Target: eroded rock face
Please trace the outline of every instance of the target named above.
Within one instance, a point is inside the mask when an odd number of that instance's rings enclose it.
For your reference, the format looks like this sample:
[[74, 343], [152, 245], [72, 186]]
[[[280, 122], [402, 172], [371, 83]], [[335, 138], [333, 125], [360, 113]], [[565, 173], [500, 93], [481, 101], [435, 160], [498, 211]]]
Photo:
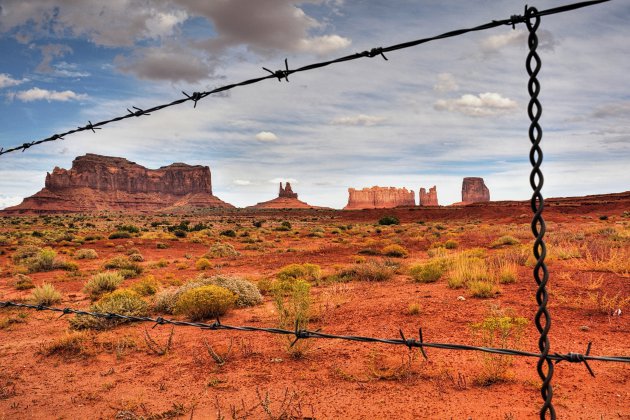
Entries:
[[427, 193], [426, 188], [420, 188], [419, 195], [419, 206], [438, 206], [437, 190], [436, 186], [432, 186]]
[[348, 203], [344, 208], [344, 210], [383, 208], [390, 208], [402, 206], [415, 206], [415, 191], [404, 188], [385, 187], [374, 186], [370, 188], [364, 188], [360, 191], [353, 188], [348, 188], [349, 196]]
[[283, 198], [292, 198], [296, 199], [298, 198], [298, 194], [293, 192], [291, 186], [289, 182], [286, 182], [285, 187], [284, 189], [281, 182], [280, 182], [279, 191], [278, 197]]
[[462, 203], [486, 202], [490, 201], [490, 195], [489, 190], [485, 184], [483, 178], [479, 177], [467, 177], [463, 179], [462, 190]]
[[87, 154], [74, 159], [72, 168], [68, 170], [56, 167], [52, 172], [46, 175], [45, 188], [31, 197], [25, 199], [20, 205], [8, 208], [6, 212], [48, 212], [110, 210], [136, 210], [147, 211], [186, 206], [203, 207], [234, 207], [212, 195], [211, 176], [209, 167], [199, 165], [193, 166], [178, 162], [155, 170], [149, 169], [123, 158]]

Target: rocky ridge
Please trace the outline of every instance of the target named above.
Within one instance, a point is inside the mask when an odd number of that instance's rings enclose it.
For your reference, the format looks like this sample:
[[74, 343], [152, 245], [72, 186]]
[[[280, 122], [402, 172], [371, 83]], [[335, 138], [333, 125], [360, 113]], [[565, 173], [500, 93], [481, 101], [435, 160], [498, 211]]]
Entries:
[[405, 206], [415, 206], [415, 191], [404, 188], [385, 187], [374, 186], [370, 188], [364, 188], [360, 191], [353, 188], [348, 189], [349, 196], [348, 203], [343, 210], [375, 209], [373, 208], [391, 208]]

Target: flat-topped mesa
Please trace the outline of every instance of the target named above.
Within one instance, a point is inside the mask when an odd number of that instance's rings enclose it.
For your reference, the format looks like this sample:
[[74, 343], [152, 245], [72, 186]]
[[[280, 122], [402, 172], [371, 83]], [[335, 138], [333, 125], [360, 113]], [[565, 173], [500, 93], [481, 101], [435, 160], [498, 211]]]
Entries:
[[436, 185], [435, 185], [429, 189], [428, 193], [425, 188], [420, 188], [419, 195], [419, 206], [439, 206], [438, 202]]
[[385, 187], [374, 186], [370, 188], [364, 188], [360, 191], [353, 188], [348, 189], [349, 196], [348, 203], [343, 210], [371, 209], [378, 208], [391, 208], [403, 206], [415, 206], [415, 191], [404, 188]]
[[286, 182], [285, 186], [283, 189], [282, 182], [280, 182], [279, 191], [278, 197], [283, 198], [292, 198], [296, 199], [298, 198], [298, 194], [293, 192], [291, 186], [289, 182]]
[[193, 166], [182, 163], [175, 163], [155, 170], [149, 169], [123, 158], [102, 156], [93, 154], [86, 155], [75, 158], [70, 170], [55, 167], [52, 173], [47, 173], [44, 187], [52, 192], [64, 190], [70, 188], [88, 188], [105, 192], [152, 193], [163, 193], [175, 195], [182, 195], [198, 193], [212, 194], [210, 167], [198, 165]]
[[55, 167], [51, 173], [46, 173], [45, 188], [34, 195], [25, 199], [20, 205], [5, 209], [5, 213], [37, 213], [76, 212], [106, 210], [121, 210], [154, 211], [182, 207], [234, 207], [212, 195], [210, 167], [206, 166], [175, 163], [155, 170], [149, 169], [123, 158], [87, 154], [75, 158], [70, 170]]
[[479, 177], [464, 177], [462, 185], [462, 203], [486, 202], [490, 201], [490, 195], [489, 190], [485, 184], [483, 178]]

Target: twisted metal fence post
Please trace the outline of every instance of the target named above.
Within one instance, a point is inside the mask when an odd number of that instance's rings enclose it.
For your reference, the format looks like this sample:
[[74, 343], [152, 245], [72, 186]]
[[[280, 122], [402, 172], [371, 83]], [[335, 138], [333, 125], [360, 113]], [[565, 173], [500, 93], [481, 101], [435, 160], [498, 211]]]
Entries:
[[542, 214], [544, 207], [544, 200], [541, 192], [544, 181], [543, 174], [540, 168], [543, 160], [543, 154], [540, 145], [542, 138], [542, 129], [539, 123], [542, 112], [542, 107], [538, 99], [540, 84], [537, 77], [541, 67], [541, 60], [536, 51], [538, 44], [538, 39], [536, 32], [540, 23], [537, 8], [531, 7], [526, 9], [525, 20], [529, 33], [528, 41], [529, 51], [526, 61], [526, 68], [529, 76], [528, 89], [530, 100], [528, 107], [528, 115], [530, 119], [529, 136], [532, 145], [529, 156], [532, 167], [530, 178], [530, 184], [533, 190], [531, 201], [531, 207], [534, 214], [531, 225], [535, 240], [533, 247], [533, 254], [536, 259], [533, 275], [538, 287], [536, 294], [536, 298], [539, 308], [535, 315], [535, 324], [540, 334], [539, 343], [540, 357], [537, 364], [537, 371], [542, 380], [541, 393], [544, 402], [540, 412], [540, 419], [545, 420], [548, 413], [551, 419], [556, 419], [555, 410], [552, 403], [553, 392], [551, 382], [553, 374], [553, 363], [548, 357], [550, 346], [548, 335], [551, 325], [551, 318], [547, 309], [548, 295], [546, 287], [549, 278], [549, 274], [544, 261], [546, 256], [546, 246], [544, 240], [546, 228]]

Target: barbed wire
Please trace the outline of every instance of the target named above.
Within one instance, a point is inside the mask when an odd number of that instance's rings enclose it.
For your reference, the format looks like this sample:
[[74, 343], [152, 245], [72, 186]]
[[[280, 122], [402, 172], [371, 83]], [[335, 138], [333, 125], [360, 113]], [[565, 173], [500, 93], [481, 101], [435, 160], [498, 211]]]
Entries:
[[[433, 41], [462, 35], [467, 33], [485, 30], [507, 25], [512, 26], [514, 30], [516, 24], [525, 22], [525, 17], [521, 15], [512, 15], [509, 19], [496, 20], [474, 27], [455, 30], [431, 37], [414, 40], [385, 47], [379, 47], [331, 60], [318, 62], [294, 69], [289, 69], [288, 60], [284, 60], [285, 68], [275, 71], [262, 67], [270, 75], [254, 78], [240, 82], [222, 86], [209, 91], [195, 92], [191, 94], [182, 91], [184, 97], [171, 102], [145, 109], [134, 106], [127, 108], [127, 114], [110, 119], [93, 123], [89, 120], [87, 125], [53, 135], [43, 139], [29, 142], [25, 142], [21, 145], [7, 149], [0, 148], [0, 155], [21, 150], [23, 152], [31, 147], [52, 141], [63, 140], [67, 136], [88, 130], [93, 132], [105, 125], [127, 119], [149, 115], [160, 110], [193, 101], [193, 108], [196, 108], [197, 102], [211, 95], [244, 86], [255, 84], [269, 79], [273, 79], [289, 81], [289, 75], [301, 72], [308, 71], [336, 64], [363, 58], [371, 58], [379, 56], [388, 61], [385, 53], [391, 52], [416, 46]], [[591, 0], [557, 7], [528, 14], [528, 18], [535, 18], [569, 11], [609, 1], [611, 0]]]
[[[199, 328], [205, 330], [229, 330], [251, 332], [261, 332], [296, 337], [291, 346], [295, 345], [299, 340], [316, 338], [323, 339], [333, 339], [369, 343], [377, 343], [407, 346], [410, 350], [418, 347], [425, 359], [429, 359], [424, 348], [433, 348], [447, 350], [477, 351], [502, 355], [540, 358], [542, 354], [513, 349], [488, 347], [449, 343], [436, 343], [424, 341], [422, 328], [418, 329], [418, 338], [407, 338], [401, 328], [399, 332], [400, 338], [383, 338], [364, 336], [340, 335], [324, 333], [318, 330], [314, 331], [303, 329], [299, 329], [297, 324], [294, 330], [275, 328], [247, 326], [240, 326], [223, 324], [218, 317], [213, 323], [191, 322], [159, 317], [146, 317], [109, 313], [92, 312], [70, 308], [61, 308], [10, 301], [0, 301], [0, 308], [23, 308], [61, 313], [60, 318], [66, 315], [71, 314], [101, 318], [108, 320], [119, 320], [133, 322], [143, 322], [154, 323], [153, 328], [159, 325], [185, 326]], [[591, 376], [595, 376], [594, 372], [587, 362], [592, 361], [630, 363], [630, 356], [597, 356], [589, 354], [593, 343], [589, 342], [585, 353], [550, 353], [545, 356], [548, 361], [557, 363], [564, 361], [572, 363], [583, 363]]]

